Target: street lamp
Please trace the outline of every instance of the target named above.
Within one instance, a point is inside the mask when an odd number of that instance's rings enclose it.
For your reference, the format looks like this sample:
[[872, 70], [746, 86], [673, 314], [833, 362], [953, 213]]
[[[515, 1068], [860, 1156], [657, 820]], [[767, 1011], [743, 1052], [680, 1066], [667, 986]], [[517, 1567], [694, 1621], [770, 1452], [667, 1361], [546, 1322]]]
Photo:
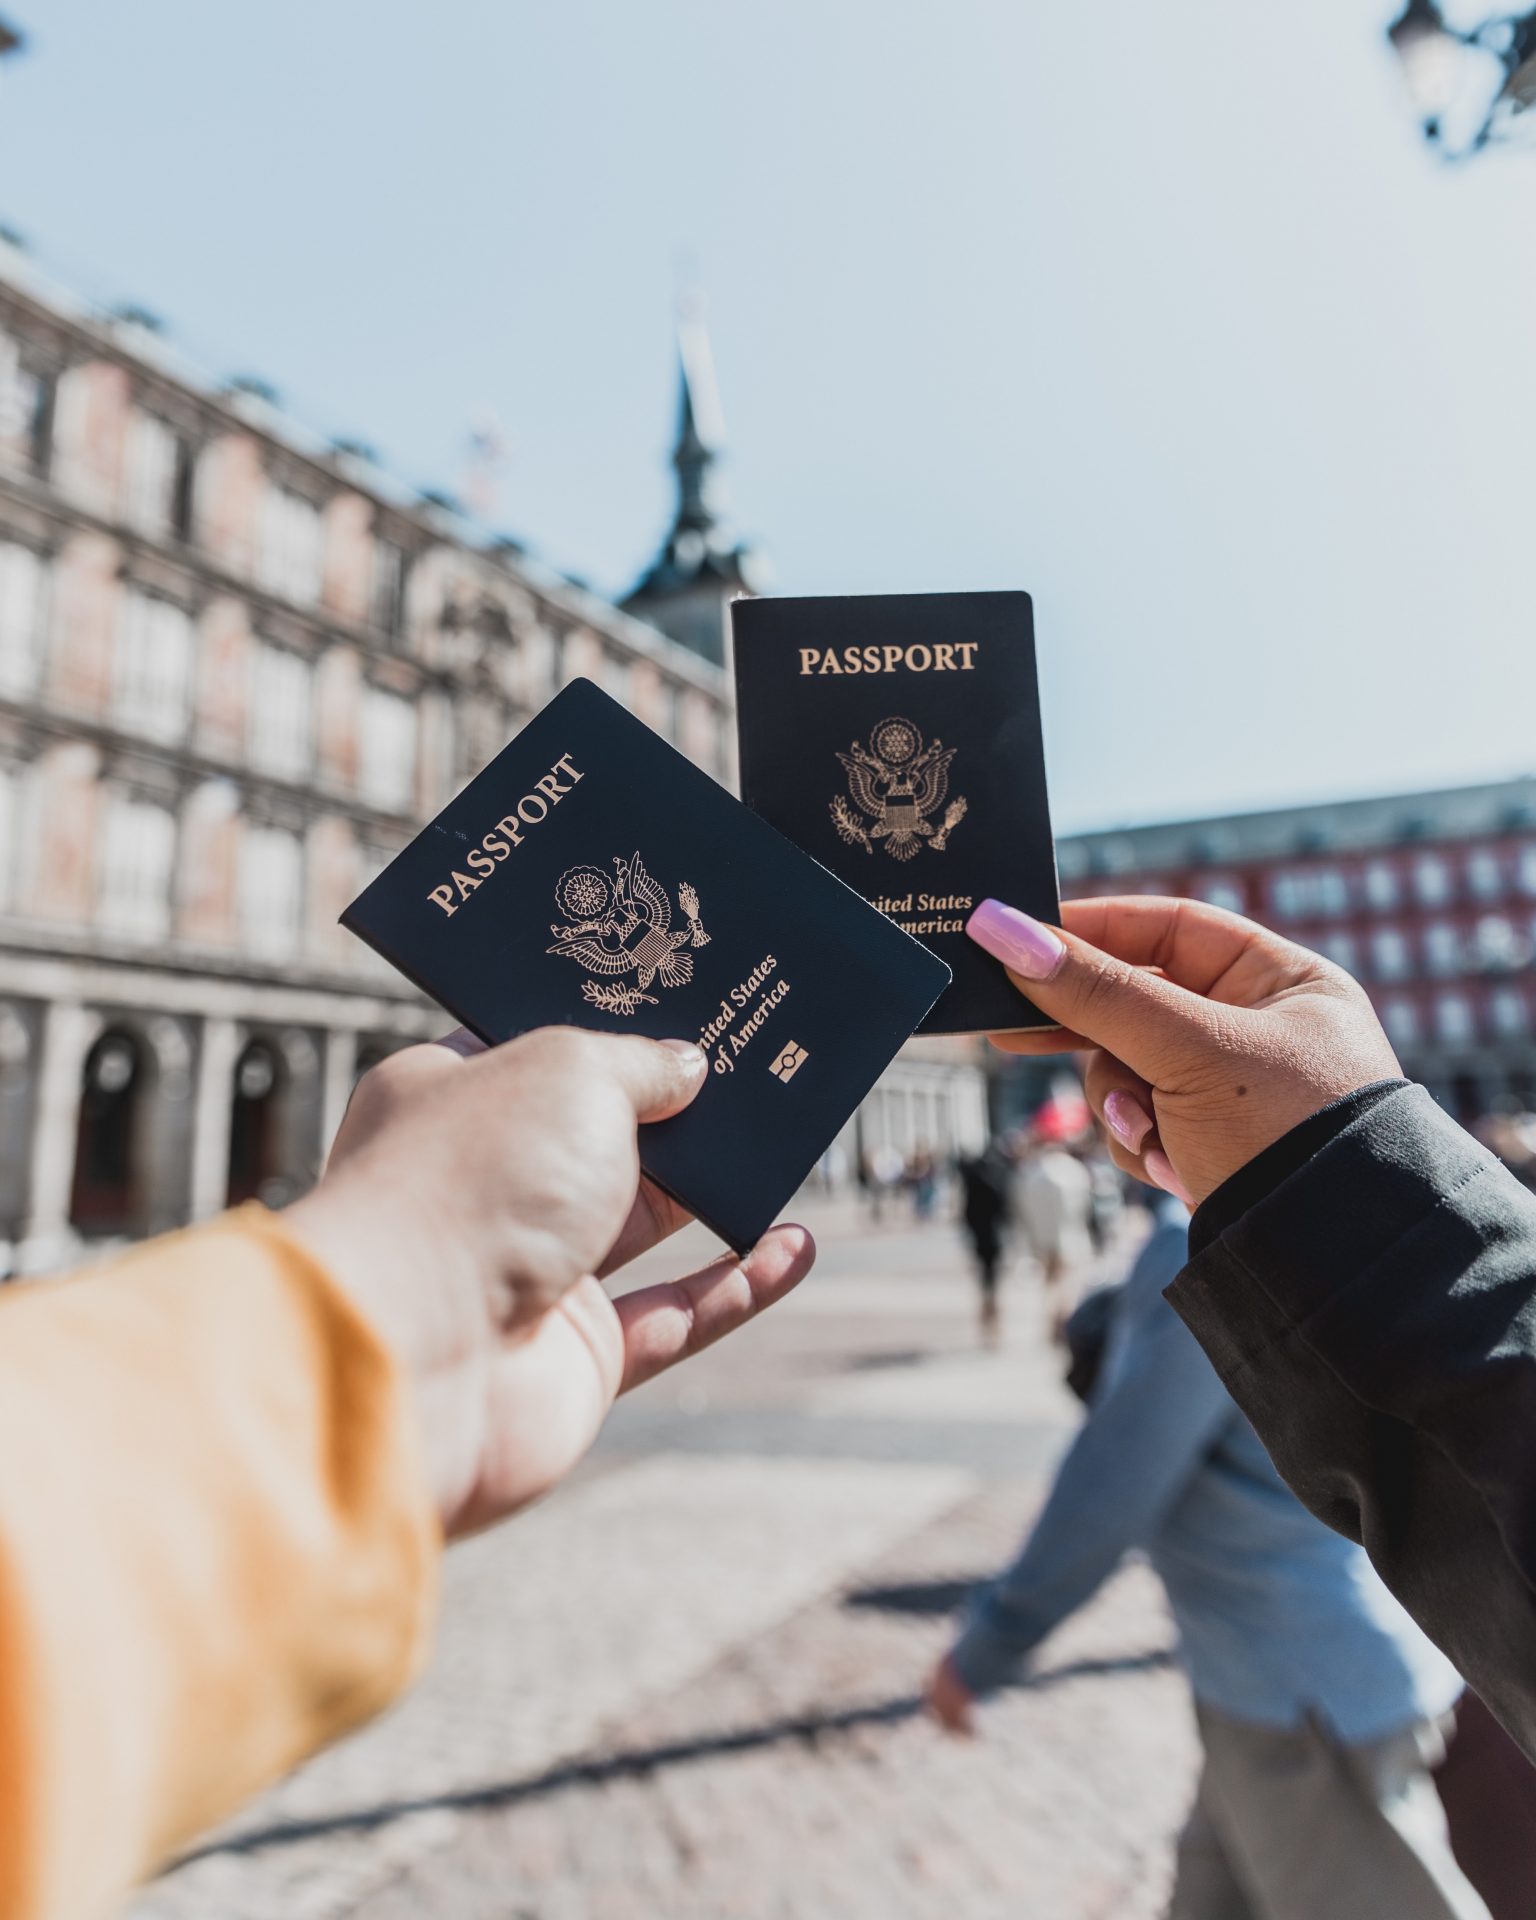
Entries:
[[[1448, 24], [1435, 0], [1407, 0], [1402, 13], [1386, 31], [1399, 62], [1425, 138], [1448, 161], [1470, 157], [1503, 133], [1509, 122], [1536, 104], [1536, 6], [1526, 15], [1495, 15], [1468, 29]], [[1493, 57], [1501, 71], [1500, 82], [1478, 126], [1462, 144], [1452, 147], [1445, 138], [1445, 117], [1463, 91], [1467, 52]]]

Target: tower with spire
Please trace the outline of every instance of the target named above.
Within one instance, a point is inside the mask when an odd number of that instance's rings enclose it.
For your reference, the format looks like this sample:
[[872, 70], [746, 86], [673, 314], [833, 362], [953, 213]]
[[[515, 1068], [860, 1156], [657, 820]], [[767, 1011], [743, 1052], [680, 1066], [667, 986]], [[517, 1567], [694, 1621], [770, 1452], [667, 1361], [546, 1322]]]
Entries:
[[677, 436], [671, 459], [677, 475], [677, 498], [673, 523], [654, 562], [623, 601], [623, 608], [714, 663], [724, 664], [727, 656], [728, 605], [739, 594], [761, 590], [766, 572], [760, 555], [737, 538], [729, 520], [718, 466], [723, 454], [724, 428], [701, 298], [694, 294], [680, 301], [677, 330], [680, 388]]

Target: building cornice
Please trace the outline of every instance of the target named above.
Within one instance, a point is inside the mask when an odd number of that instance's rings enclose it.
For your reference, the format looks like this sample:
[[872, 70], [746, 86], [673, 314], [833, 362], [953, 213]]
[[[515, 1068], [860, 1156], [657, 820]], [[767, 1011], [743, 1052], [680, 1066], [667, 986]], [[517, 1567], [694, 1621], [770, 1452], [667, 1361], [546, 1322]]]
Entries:
[[[423, 548], [434, 545], [466, 556], [529, 593], [571, 624], [586, 627], [722, 704], [730, 698], [727, 673], [646, 623], [524, 553], [512, 554], [493, 531], [426, 506], [381, 468], [336, 450], [264, 401], [221, 390], [153, 334], [135, 339], [124, 324], [96, 315], [88, 305], [52, 284], [15, 248], [0, 241], [0, 296], [33, 315], [34, 323], [57, 330], [94, 358], [104, 359], [184, 400], [192, 400], [216, 429], [246, 433], [283, 458], [301, 462], [323, 489], [348, 491], [365, 498], [397, 527], [408, 527]], [[125, 525], [85, 513], [46, 483], [34, 483], [36, 490], [23, 496], [36, 505], [49, 500], [124, 540], [146, 538]], [[177, 546], [165, 550], [201, 571], [229, 580], [230, 589], [254, 600], [263, 594], [257, 584], [208, 565], [201, 549]], [[357, 639], [376, 630], [354, 627], [326, 613], [320, 622]], [[281, 600], [283, 609], [313, 618], [312, 610]]]

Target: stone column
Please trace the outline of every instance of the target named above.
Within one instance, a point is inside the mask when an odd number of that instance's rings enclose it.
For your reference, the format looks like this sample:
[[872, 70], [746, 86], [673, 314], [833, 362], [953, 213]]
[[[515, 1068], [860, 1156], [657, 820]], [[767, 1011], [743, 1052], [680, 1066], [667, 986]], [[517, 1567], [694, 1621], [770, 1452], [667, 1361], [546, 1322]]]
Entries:
[[208, 1017], [203, 1022], [195, 1085], [189, 1211], [193, 1222], [214, 1216], [224, 1209], [227, 1197], [234, 1069], [241, 1049], [241, 1033], [235, 1022], [223, 1017]]
[[73, 1246], [69, 1217], [83, 1070], [86, 1057], [101, 1027], [101, 1017], [76, 1001], [50, 1002], [43, 1023], [27, 1211], [17, 1258], [21, 1271], [38, 1271], [63, 1262]]
[[323, 1043], [321, 1125], [320, 1149], [322, 1161], [328, 1155], [346, 1108], [356, 1076], [358, 1049], [358, 1034], [350, 1030], [325, 1032]]

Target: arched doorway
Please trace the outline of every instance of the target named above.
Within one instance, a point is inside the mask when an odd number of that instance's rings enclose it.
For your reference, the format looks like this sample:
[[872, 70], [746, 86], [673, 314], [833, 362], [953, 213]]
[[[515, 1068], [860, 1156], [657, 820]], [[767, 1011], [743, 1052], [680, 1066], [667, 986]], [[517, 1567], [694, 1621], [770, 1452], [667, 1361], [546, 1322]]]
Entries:
[[101, 1034], [89, 1051], [83, 1068], [69, 1224], [84, 1237], [108, 1237], [139, 1232], [144, 1215], [140, 1130], [150, 1069], [142, 1042], [126, 1029], [112, 1028]]
[[234, 1073], [227, 1194], [227, 1203], [234, 1206], [261, 1197], [283, 1176], [283, 1148], [281, 1121], [284, 1069], [278, 1049], [264, 1039], [252, 1039], [240, 1054]]

